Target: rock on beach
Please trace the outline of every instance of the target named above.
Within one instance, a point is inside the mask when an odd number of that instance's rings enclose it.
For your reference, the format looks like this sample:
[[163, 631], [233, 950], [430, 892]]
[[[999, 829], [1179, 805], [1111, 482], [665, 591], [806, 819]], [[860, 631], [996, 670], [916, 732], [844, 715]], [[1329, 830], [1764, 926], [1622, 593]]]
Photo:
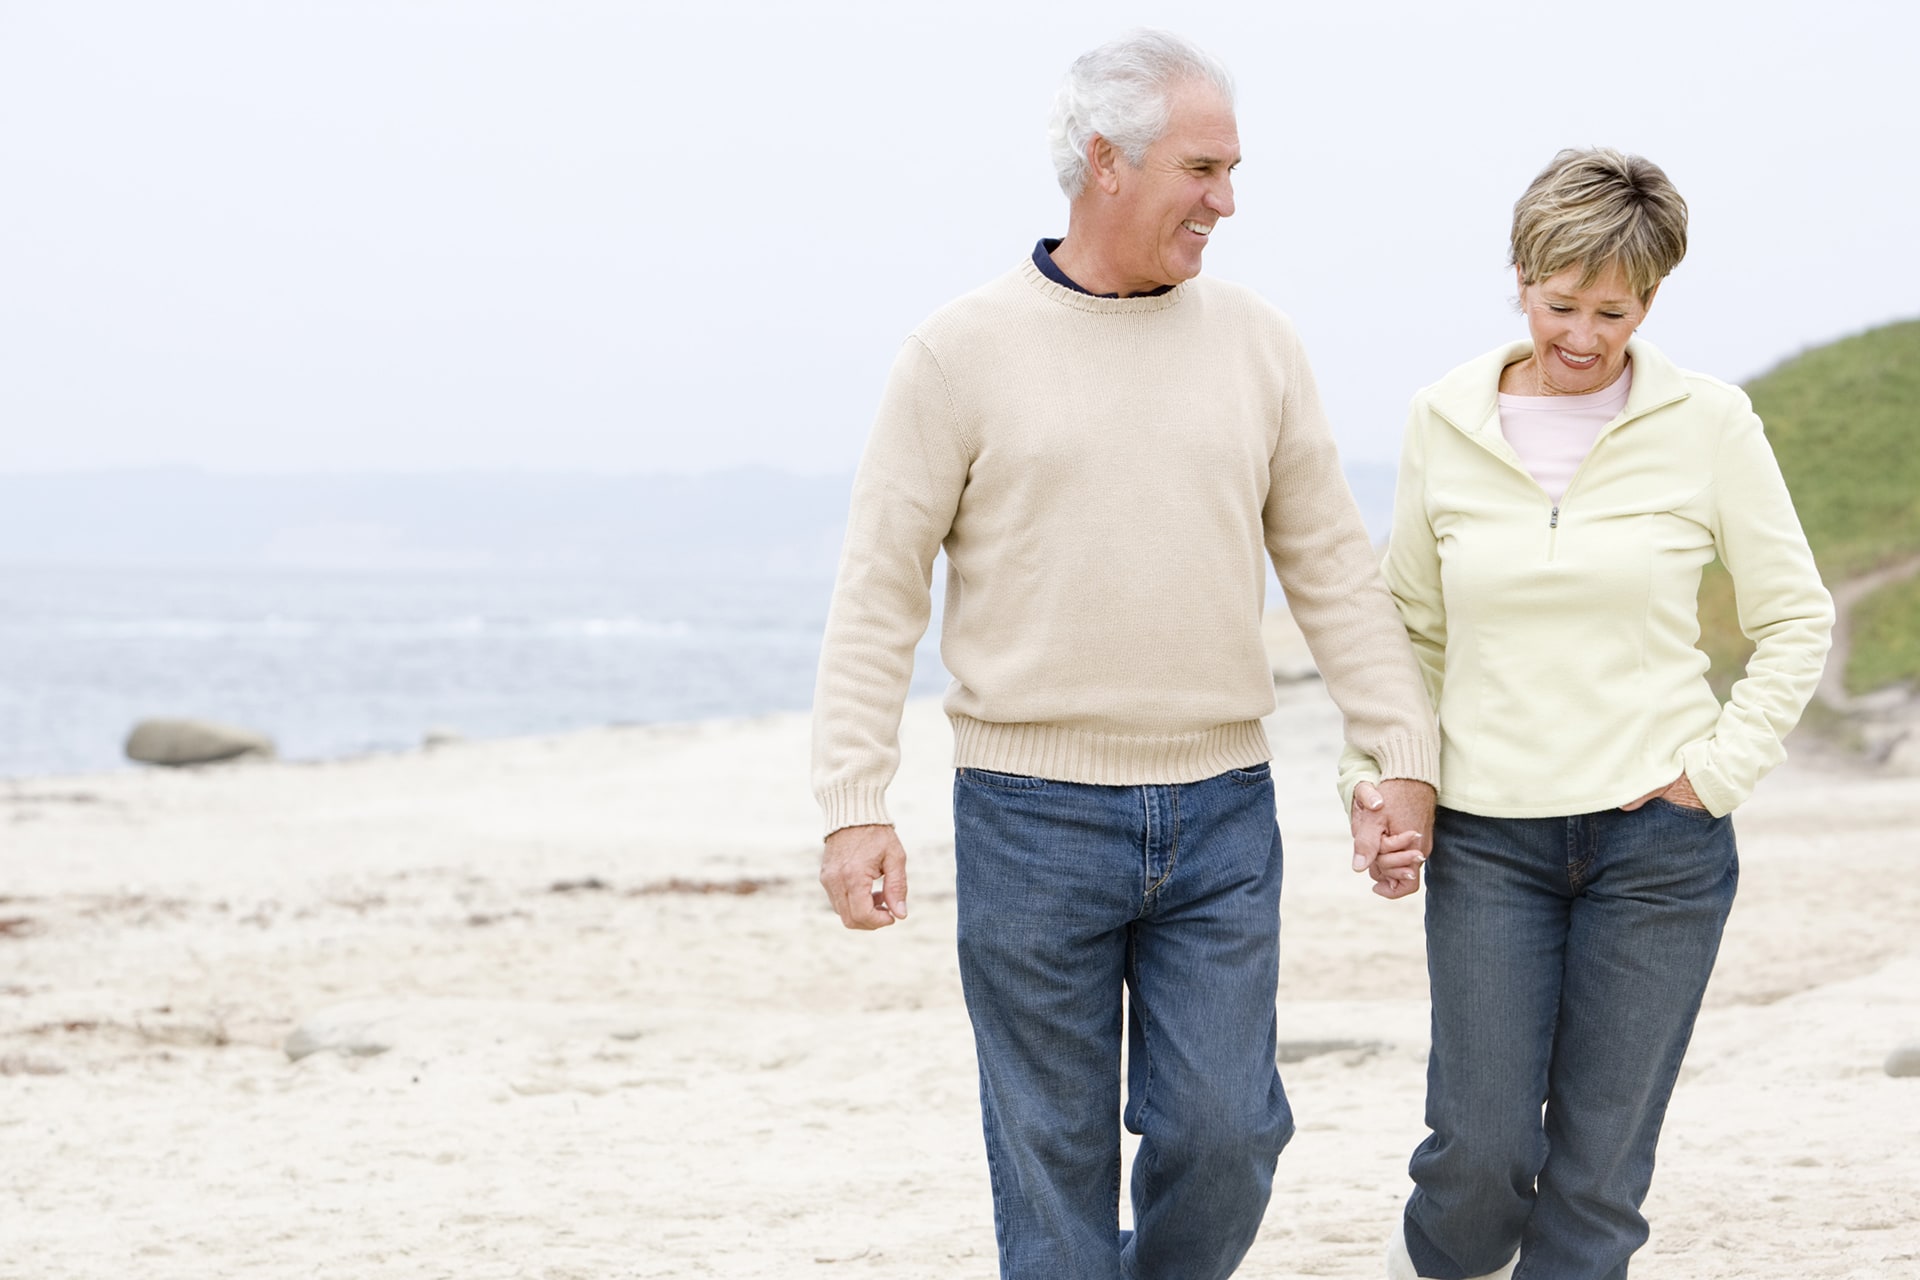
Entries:
[[186, 766], [249, 758], [271, 759], [277, 753], [272, 739], [254, 731], [215, 722], [191, 719], [147, 719], [135, 725], [125, 742], [125, 754], [136, 762], [166, 766]]

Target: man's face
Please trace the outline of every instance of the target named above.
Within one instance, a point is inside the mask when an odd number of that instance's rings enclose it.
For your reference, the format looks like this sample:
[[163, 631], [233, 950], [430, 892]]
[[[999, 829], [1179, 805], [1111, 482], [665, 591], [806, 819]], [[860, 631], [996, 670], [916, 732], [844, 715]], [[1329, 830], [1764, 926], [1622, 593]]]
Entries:
[[1217, 88], [1204, 81], [1188, 81], [1173, 92], [1168, 126], [1162, 137], [1151, 146], [1136, 169], [1123, 155], [1117, 156], [1116, 241], [1111, 247], [1112, 260], [1133, 278], [1120, 291], [1123, 295], [1179, 283], [1200, 273], [1202, 253], [1217, 222], [1234, 212], [1231, 172], [1241, 158], [1234, 113]]

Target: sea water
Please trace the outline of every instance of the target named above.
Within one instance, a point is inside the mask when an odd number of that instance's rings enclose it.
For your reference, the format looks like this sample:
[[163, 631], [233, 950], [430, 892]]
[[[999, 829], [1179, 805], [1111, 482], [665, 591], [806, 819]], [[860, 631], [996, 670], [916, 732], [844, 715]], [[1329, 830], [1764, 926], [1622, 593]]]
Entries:
[[[501, 571], [341, 571], [242, 569], [0, 568], [0, 778], [126, 768], [122, 743], [134, 722], [153, 715], [217, 719], [269, 734], [285, 758], [312, 760], [412, 748], [434, 729], [480, 738], [549, 733], [585, 727], [746, 716], [808, 707], [832, 583], [829, 568], [816, 573], [709, 574]], [[913, 692], [937, 693], [946, 682], [931, 634], [919, 652]]]

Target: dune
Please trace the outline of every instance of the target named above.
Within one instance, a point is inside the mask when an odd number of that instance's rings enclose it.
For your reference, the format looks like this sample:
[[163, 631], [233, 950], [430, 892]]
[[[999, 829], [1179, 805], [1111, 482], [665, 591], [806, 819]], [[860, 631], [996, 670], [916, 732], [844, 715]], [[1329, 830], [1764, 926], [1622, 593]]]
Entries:
[[[995, 1274], [972, 1050], [955, 968], [947, 727], [934, 703], [909, 706], [894, 811], [911, 856], [912, 918], [874, 936], [840, 930], [815, 882], [818, 819], [806, 787], [807, 723], [798, 715], [494, 742], [322, 765], [277, 764], [0, 783], [0, 1276], [971, 1277]], [[1742, 893], [1670, 1118], [1636, 1277], [1890, 1277], [1920, 1273], [1920, 1082], [1882, 1069], [1891, 1050], [1920, 1039], [1920, 872], [1914, 786], [1802, 750], [1741, 813]], [[1350, 871], [1332, 779], [1339, 720], [1317, 680], [1288, 680], [1270, 727], [1288, 867], [1281, 999], [1284, 1073], [1300, 1124], [1244, 1277], [1375, 1276], [1420, 1125], [1427, 1019], [1419, 905], [1378, 901]]]

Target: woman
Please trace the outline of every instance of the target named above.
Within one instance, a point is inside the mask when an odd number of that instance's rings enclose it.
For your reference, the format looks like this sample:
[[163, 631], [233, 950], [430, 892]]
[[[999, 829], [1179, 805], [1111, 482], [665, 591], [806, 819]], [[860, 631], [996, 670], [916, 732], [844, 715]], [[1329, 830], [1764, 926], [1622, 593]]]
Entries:
[[[1639, 1208], [1648, 1190], [1659, 1130], [1733, 898], [1738, 868], [1730, 813], [1783, 755], [1782, 741], [1814, 689], [1828, 644], [1832, 609], [1759, 421], [1739, 389], [1676, 367], [1635, 333], [1686, 245], [1686, 204], [1649, 161], [1600, 149], [1561, 152], [1515, 204], [1510, 250], [1529, 336], [1463, 365], [1413, 400], [1385, 570], [1434, 699], [1442, 731], [1441, 785], [1428, 872], [1426, 921], [1433, 1013], [1426, 1138], [1410, 1162], [1415, 1187], [1388, 1253], [1391, 1277], [1621, 1278], [1648, 1230]], [[1758, 647], [1723, 708], [1710, 690], [1697, 640], [1699, 574], [1716, 553], [1734, 576], [1742, 628]], [[1360, 810], [1374, 807], [1368, 762], [1350, 749], [1342, 776]]]

